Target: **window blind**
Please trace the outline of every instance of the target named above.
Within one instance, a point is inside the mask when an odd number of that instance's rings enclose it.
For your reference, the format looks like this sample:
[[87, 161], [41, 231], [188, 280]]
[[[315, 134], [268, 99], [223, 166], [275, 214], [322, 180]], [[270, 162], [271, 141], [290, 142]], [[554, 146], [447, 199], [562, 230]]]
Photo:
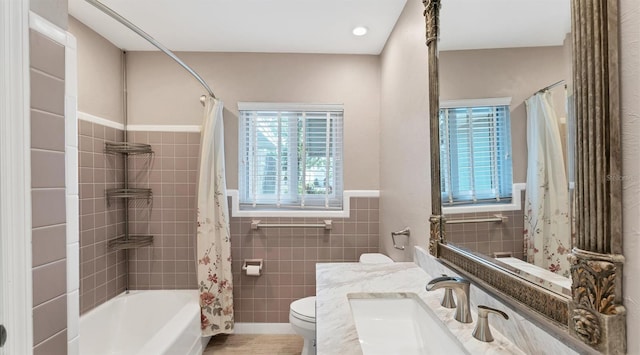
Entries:
[[512, 191], [512, 167], [509, 110], [509, 105], [497, 106], [453, 107], [441, 108], [440, 118], [441, 189], [443, 204], [448, 205], [495, 202], [510, 202]]
[[240, 108], [239, 157], [239, 192], [241, 209], [312, 209], [341, 210], [343, 187], [342, 178], [343, 110], [332, 105], [324, 110], [318, 105], [309, 106], [311, 110], [305, 110], [303, 105], [297, 105], [286, 110], [274, 109], [274, 105], [270, 104], [267, 109], [260, 109], [251, 104], [249, 109]]

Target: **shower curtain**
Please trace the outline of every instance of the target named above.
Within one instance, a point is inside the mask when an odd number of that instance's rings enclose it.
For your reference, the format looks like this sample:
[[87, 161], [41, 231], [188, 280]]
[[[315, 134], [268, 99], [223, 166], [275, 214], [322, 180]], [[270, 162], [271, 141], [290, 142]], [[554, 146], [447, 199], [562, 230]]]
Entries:
[[534, 95], [526, 101], [527, 115], [527, 135], [528, 161], [525, 204], [525, 219], [524, 242], [525, 254], [528, 262], [544, 268], [552, 272], [568, 277], [570, 271], [567, 257], [570, 251], [571, 244], [568, 197], [568, 187], [564, 163], [564, 158], [557, 117], [553, 108], [549, 91], [545, 91]]
[[201, 322], [202, 336], [209, 336], [222, 333], [228, 334], [233, 332], [234, 324], [230, 243], [230, 237], [226, 189], [224, 152], [223, 103], [209, 96], [206, 102], [201, 135], [201, 147], [197, 199], [197, 256], [198, 260], [197, 271], [198, 285], [200, 294]]

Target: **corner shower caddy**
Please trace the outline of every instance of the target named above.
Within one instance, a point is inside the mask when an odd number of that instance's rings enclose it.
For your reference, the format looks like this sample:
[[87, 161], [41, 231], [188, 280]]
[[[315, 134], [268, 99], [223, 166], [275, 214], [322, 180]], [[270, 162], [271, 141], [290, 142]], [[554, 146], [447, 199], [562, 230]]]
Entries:
[[152, 190], [149, 188], [137, 188], [129, 187], [128, 160], [130, 155], [153, 154], [152, 145], [126, 142], [126, 129], [125, 132], [125, 142], [106, 142], [105, 147], [105, 153], [110, 154], [119, 154], [123, 157], [124, 165], [124, 187], [108, 189], [106, 191], [107, 204], [110, 205], [113, 199], [122, 199], [125, 201], [124, 216], [124, 235], [114, 238], [108, 242], [108, 248], [112, 250], [125, 250], [138, 248], [148, 246], [153, 243], [153, 235], [129, 235], [129, 199], [147, 199], [147, 204], [151, 203], [152, 197]]

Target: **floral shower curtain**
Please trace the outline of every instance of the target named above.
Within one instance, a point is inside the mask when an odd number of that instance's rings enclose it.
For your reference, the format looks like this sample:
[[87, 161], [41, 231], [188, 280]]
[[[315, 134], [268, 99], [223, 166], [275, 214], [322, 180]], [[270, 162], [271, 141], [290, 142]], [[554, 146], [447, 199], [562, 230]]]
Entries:
[[202, 336], [208, 336], [223, 333], [229, 334], [233, 332], [234, 324], [230, 243], [230, 237], [225, 176], [223, 112], [223, 103], [215, 98], [209, 97], [206, 102], [201, 135], [201, 148], [199, 172], [197, 203], [197, 256], [198, 260], [197, 273], [200, 298]]
[[528, 161], [525, 204], [525, 221], [524, 240], [525, 254], [528, 262], [564, 276], [569, 277], [569, 262], [567, 258], [570, 251], [571, 242], [569, 218], [568, 187], [564, 161], [564, 157], [557, 118], [551, 102], [551, 94], [546, 91], [534, 95], [526, 101], [527, 115], [527, 135]]

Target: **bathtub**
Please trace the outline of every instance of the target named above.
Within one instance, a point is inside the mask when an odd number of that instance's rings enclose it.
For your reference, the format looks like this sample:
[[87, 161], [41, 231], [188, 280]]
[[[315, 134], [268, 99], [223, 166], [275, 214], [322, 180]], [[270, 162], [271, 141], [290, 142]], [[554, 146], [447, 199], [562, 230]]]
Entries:
[[80, 319], [80, 355], [105, 355], [109, 354], [128, 355], [175, 355], [201, 355], [208, 338], [201, 338], [199, 298], [196, 290], [156, 290], [152, 291], [132, 291], [128, 294], [123, 293], [83, 315]]

